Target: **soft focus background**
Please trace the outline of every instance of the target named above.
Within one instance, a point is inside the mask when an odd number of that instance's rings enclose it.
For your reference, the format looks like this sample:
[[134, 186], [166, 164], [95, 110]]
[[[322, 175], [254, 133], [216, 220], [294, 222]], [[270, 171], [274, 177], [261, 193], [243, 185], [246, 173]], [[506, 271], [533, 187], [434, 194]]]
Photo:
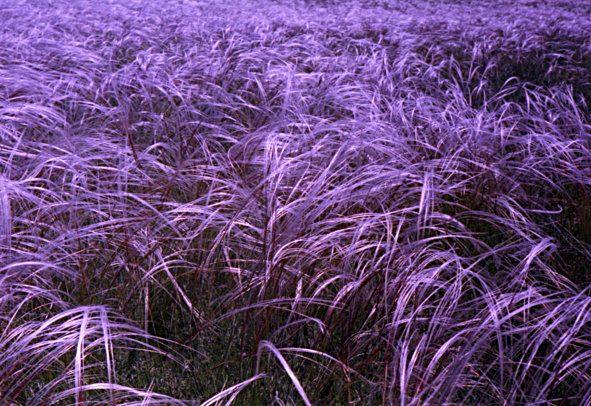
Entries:
[[96, 404], [223, 404], [416, 405], [433, 404], [583, 405], [591, 402], [591, 8], [588, 1], [177, 1], [2, 0], [0, 12], [0, 405]]

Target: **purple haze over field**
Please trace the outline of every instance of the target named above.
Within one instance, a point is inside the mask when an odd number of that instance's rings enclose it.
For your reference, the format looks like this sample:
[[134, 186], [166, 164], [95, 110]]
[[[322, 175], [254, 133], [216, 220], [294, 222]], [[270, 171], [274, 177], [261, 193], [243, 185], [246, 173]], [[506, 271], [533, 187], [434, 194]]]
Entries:
[[2, 0], [0, 8], [0, 405], [148, 405], [289, 404], [348, 405], [590, 405], [591, 390], [591, 2], [571, 0], [495, 1], [274, 1]]

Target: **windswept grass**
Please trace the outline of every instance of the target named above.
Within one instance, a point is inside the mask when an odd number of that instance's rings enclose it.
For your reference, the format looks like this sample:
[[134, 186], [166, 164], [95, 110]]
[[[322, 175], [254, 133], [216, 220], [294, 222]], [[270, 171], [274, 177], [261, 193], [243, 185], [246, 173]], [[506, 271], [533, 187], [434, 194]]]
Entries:
[[0, 10], [0, 278], [0, 403], [8, 405], [86, 404], [352, 404], [436, 405], [451, 404], [591, 404], [591, 72], [591, 6], [573, 1], [408, 2], [404, 1], [331, 2], [327, 1], [174, 1], [6, 0]]

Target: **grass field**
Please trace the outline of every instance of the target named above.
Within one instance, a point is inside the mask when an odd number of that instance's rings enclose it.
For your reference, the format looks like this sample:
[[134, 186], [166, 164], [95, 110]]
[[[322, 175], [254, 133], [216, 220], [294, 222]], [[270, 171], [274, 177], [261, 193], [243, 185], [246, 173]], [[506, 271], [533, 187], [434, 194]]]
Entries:
[[591, 405], [591, 3], [583, 1], [307, 1], [3, 0], [0, 15], [0, 405], [101, 404], [215, 405], [219, 404], [272, 405]]

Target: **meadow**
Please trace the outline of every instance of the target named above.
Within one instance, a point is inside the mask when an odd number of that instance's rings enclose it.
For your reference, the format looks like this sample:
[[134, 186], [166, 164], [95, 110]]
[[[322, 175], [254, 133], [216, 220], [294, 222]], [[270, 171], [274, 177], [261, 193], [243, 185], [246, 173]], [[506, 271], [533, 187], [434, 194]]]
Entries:
[[0, 9], [0, 405], [223, 405], [590, 405], [591, 389], [591, 2], [570, 0], [403, 1], [222, 0], [3, 0]]

